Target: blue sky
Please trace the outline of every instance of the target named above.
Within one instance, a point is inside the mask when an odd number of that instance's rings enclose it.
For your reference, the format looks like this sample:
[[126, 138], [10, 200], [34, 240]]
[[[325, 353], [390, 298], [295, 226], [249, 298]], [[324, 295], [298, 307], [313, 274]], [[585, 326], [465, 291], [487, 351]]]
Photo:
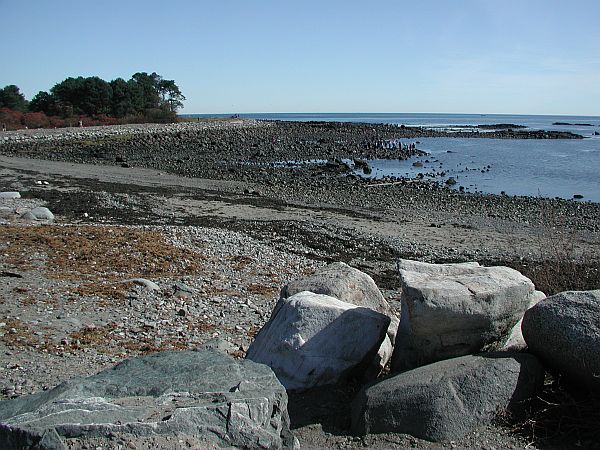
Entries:
[[109, 80], [142, 71], [154, 72], [176, 81], [187, 99], [183, 113], [284, 112], [432, 112], [600, 115], [600, 27], [597, 14], [598, 3], [593, 0], [505, 0], [501, 2], [485, 0], [356, 1], [320, 0], [174, 0], [169, 2], [153, 0], [105, 0], [97, 2], [82, 0], [0, 0], [0, 36], [2, 43], [0, 85], [17, 84], [28, 99], [70, 76], [96, 76]]

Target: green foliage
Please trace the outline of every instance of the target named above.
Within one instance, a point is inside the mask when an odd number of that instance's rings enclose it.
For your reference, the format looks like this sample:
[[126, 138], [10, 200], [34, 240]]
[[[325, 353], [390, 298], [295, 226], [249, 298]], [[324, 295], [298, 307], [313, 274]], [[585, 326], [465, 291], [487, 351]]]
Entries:
[[[137, 72], [127, 81], [121, 78], [108, 82], [98, 77], [70, 77], [54, 85], [49, 92], [41, 91], [28, 103], [15, 85], [10, 85], [0, 90], [0, 107], [19, 112], [43, 113], [48, 117], [58, 116], [64, 120], [67, 125], [76, 125], [81, 119], [84, 125], [90, 120], [103, 123], [110, 123], [118, 119], [125, 121], [144, 122], [148, 121], [165, 122], [175, 121], [177, 109], [183, 106], [185, 98], [173, 80], [166, 80], [156, 73]], [[39, 116], [33, 115], [32, 121], [35, 125], [45, 123]]]
[[55, 98], [50, 93], [43, 91], [39, 91], [34, 97], [29, 104], [29, 110], [32, 112], [43, 112], [50, 115], [56, 115], [58, 111]]
[[16, 85], [8, 85], [1, 89], [0, 90], [0, 108], [8, 108], [15, 111], [26, 112], [28, 104], [24, 96]]

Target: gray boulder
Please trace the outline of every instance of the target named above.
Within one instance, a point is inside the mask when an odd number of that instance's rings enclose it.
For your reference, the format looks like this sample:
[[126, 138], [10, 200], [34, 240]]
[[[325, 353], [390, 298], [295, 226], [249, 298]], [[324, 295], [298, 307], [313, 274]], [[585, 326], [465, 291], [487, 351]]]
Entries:
[[398, 263], [402, 286], [400, 323], [392, 358], [392, 371], [406, 370], [440, 360], [485, 351], [493, 351], [502, 348], [515, 324], [520, 320], [535, 295], [533, 283], [517, 271], [507, 267], [483, 267], [476, 263], [448, 264], [431, 264], [402, 260]]
[[281, 298], [287, 298], [303, 291], [308, 291], [333, 297], [345, 302], [368, 308], [389, 316], [393, 314], [390, 307], [372, 278], [367, 274], [342, 262], [336, 262], [322, 268], [312, 275], [304, 278], [292, 281], [282, 288]]
[[48, 208], [44, 207], [36, 207], [32, 209], [27, 211], [21, 214], [21, 219], [28, 221], [34, 221], [38, 220], [53, 221], [54, 219], [54, 215]]
[[352, 407], [352, 431], [358, 434], [395, 432], [409, 434], [419, 438], [437, 442], [458, 439], [476, 428], [490, 423], [500, 411], [508, 410], [519, 412], [524, 405], [523, 401], [532, 397], [542, 387], [544, 375], [543, 367], [533, 355], [514, 353], [496, 353], [490, 354], [470, 355], [438, 362], [396, 375], [362, 389], [354, 400]]
[[307, 389], [312, 387], [333, 384], [350, 375], [363, 376], [385, 338], [390, 319], [386, 316], [370, 309], [350, 304], [329, 296], [304, 291], [282, 300], [278, 309], [260, 331], [248, 350], [246, 358], [270, 366], [286, 389]]
[[[373, 366], [370, 370], [373, 374], [378, 375], [389, 361], [391, 356], [390, 347], [393, 348], [398, 328], [399, 320], [395, 315], [372, 278], [367, 274], [342, 262], [336, 262], [322, 268], [314, 274], [304, 278], [292, 281], [282, 288], [280, 296], [280, 301], [303, 291], [308, 291], [333, 297], [344, 302], [374, 310], [389, 317], [390, 321], [387, 332], [390, 342], [384, 342], [376, 357]], [[280, 304], [275, 307], [275, 313]]]
[[19, 192], [11, 191], [3, 191], [5, 192], [0, 192], [0, 199], [12, 200], [13, 199], [20, 199], [21, 197], [20, 193]]
[[596, 391], [600, 391], [600, 289], [591, 291], [573, 291], [563, 292], [545, 299], [526, 312], [522, 324], [522, 332], [530, 352], [536, 355], [548, 366], [564, 374], [572, 380], [583, 384]]
[[248, 361], [237, 361], [219, 352], [210, 351], [161, 352], [148, 356], [128, 359], [91, 377], [71, 380], [63, 383], [52, 390], [0, 403], [0, 449], [40, 448], [67, 449], [71, 439], [96, 439], [111, 435], [152, 441], [153, 437], [168, 436], [202, 441], [217, 447], [230, 446], [249, 448], [290, 448], [295, 442], [289, 428], [286, 392], [268, 367]]

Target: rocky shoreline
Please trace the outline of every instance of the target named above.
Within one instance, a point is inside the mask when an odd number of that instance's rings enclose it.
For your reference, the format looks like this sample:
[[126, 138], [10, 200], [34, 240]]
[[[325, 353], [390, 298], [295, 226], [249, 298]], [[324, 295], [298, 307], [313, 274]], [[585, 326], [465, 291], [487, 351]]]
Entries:
[[[126, 128], [87, 130], [54, 131], [46, 137], [0, 140], [0, 191], [20, 191], [22, 198], [0, 200], [2, 241], [0, 267], [2, 271], [0, 349], [4, 357], [0, 366], [0, 385], [4, 398], [12, 398], [51, 387], [74, 374], [90, 375], [125, 358], [158, 350], [193, 349], [218, 336], [228, 343], [225, 351], [237, 357], [243, 356], [258, 329], [266, 322], [282, 285], [299, 276], [309, 274], [330, 261], [344, 261], [372, 275], [393, 309], [397, 308], [399, 282], [395, 267], [398, 256], [432, 262], [476, 260], [485, 264], [510, 264], [534, 280], [538, 289], [551, 290], [553, 280], [580, 289], [597, 288], [600, 204], [547, 199], [465, 194], [431, 183], [396, 180], [377, 186], [358, 177], [340, 176], [341, 159], [367, 159], [369, 152], [407, 157], [396, 149], [379, 148], [378, 143], [399, 137], [399, 129], [371, 125], [271, 123], [237, 121], [142, 127], [131, 134]], [[289, 403], [293, 431], [304, 448], [334, 447], [447, 448], [449, 444], [434, 444], [403, 435], [386, 434], [357, 439], [349, 435], [346, 408], [353, 394], [350, 387], [297, 395]], [[491, 426], [478, 431], [453, 444], [461, 448], [519, 448], [531, 443], [504, 426]], [[545, 270], [558, 258], [551, 247], [566, 242], [576, 270], [583, 276], [557, 280], [565, 261], [559, 261], [555, 272]], [[36, 219], [27, 221], [23, 214], [38, 206], [47, 206], [56, 217], [52, 226]], [[285, 167], [278, 162], [315, 159], [331, 162], [327, 164]], [[140, 277], [154, 281], [160, 290], [125, 281]], [[562, 437], [533, 444], [564, 448]], [[410, 128], [401, 139], [419, 140]]]

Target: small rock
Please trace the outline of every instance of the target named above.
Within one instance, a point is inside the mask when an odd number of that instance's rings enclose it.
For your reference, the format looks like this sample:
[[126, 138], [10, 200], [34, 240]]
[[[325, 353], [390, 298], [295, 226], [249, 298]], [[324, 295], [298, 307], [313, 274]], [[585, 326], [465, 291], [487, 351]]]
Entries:
[[155, 283], [149, 280], [142, 278], [132, 278], [134, 279], [129, 279], [122, 282], [125, 283], [133, 283], [137, 285], [141, 286], [150, 291], [160, 291], [160, 287]]
[[45, 220], [50, 221], [54, 220], [54, 215], [48, 208], [44, 207], [35, 207], [37, 208], [33, 208], [30, 212], [34, 215], [37, 220]]
[[21, 198], [21, 196], [19, 192], [15, 192], [8, 191], [4, 192], [0, 192], [0, 199], [17, 199]]

